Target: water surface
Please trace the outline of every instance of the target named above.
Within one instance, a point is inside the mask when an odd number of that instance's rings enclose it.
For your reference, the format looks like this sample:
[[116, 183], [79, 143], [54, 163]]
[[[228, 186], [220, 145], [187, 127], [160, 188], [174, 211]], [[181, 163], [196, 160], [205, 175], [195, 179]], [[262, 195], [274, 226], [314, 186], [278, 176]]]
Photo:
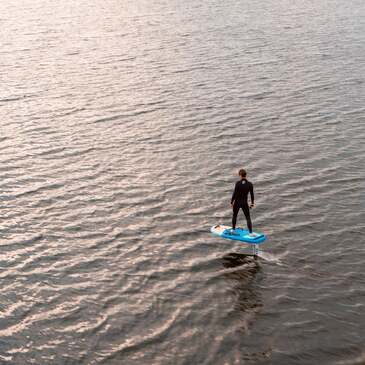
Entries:
[[[359, 0], [303, 1], [185, 1], [20, 0], [0, 3], [0, 246], [0, 364], [291, 364], [356, 365], [365, 362], [364, 216], [365, 98], [365, 3]], [[257, 207], [252, 213], [255, 228], [269, 234], [259, 263], [246, 256], [247, 247], [211, 236], [210, 225], [231, 222], [230, 198], [239, 167], [246, 168], [255, 187]]]

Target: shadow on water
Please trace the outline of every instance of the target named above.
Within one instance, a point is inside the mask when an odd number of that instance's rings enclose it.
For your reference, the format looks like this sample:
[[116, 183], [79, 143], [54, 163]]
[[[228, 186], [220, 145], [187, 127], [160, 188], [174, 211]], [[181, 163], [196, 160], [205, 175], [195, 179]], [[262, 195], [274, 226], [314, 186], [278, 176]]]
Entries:
[[[256, 259], [251, 255], [235, 253], [230, 253], [222, 257], [222, 264], [226, 271], [223, 276], [232, 283], [231, 290], [236, 298], [236, 302], [234, 307], [239, 317], [238, 331], [244, 334], [249, 334], [250, 330], [254, 324], [257, 315], [261, 310], [263, 306], [263, 301], [260, 293], [259, 286], [261, 268], [260, 263], [260, 259]], [[240, 352], [241, 360], [250, 363], [256, 363], [261, 361], [265, 362], [270, 358], [272, 350], [271, 346], [265, 342], [261, 343], [257, 342], [257, 348], [260, 350], [256, 352], [248, 352], [244, 351], [245, 346], [250, 345], [250, 337], [245, 336], [243, 345]]]
[[231, 269], [224, 273], [224, 277], [233, 282], [232, 290], [237, 298], [235, 308], [241, 312], [246, 314], [254, 312], [255, 314], [262, 306], [262, 302], [257, 287], [257, 283], [256, 279], [257, 275], [260, 271], [260, 267], [259, 260], [256, 260], [252, 255], [233, 253], [225, 255], [222, 259], [222, 264], [225, 269]]

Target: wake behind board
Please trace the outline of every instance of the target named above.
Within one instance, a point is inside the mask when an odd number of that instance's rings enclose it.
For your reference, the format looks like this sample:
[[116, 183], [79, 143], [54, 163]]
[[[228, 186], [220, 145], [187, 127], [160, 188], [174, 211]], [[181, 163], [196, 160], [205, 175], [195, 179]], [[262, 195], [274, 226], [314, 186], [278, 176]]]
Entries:
[[254, 232], [252, 236], [248, 235], [250, 234], [247, 229], [237, 228], [232, 232], [232, 227], [227, 226], [223, 225], [216, 225], [210, 228], [213, 234], [221, 237], [227, 239], [240, 241], [248, 244], [257, 245], [262, 243], [266, 240], [266, 236], [262, 233]]

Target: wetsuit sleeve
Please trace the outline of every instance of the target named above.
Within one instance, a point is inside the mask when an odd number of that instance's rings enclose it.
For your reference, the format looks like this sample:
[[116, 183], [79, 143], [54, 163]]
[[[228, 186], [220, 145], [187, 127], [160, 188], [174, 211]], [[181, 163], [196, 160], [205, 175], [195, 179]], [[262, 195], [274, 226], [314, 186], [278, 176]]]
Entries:
[[236, 182], [235, 186], [232, 196], [231, 200], [231, 204], [233, 203], [237, 195], [237, 184]]
[[253, 185], [251, 182], [250, 186], [250, 190], [251, 204], [254, 204], [254, 194]]

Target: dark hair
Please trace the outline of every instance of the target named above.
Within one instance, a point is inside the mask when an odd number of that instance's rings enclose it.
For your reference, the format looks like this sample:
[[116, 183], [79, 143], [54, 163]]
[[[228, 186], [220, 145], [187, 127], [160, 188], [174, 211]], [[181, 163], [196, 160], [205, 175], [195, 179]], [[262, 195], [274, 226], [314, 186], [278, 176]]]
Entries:
[[245, 169], [240, 169], [239, 172], [239, 176], [240, 176], [244, 178], [246, 177], [247, 173]]

